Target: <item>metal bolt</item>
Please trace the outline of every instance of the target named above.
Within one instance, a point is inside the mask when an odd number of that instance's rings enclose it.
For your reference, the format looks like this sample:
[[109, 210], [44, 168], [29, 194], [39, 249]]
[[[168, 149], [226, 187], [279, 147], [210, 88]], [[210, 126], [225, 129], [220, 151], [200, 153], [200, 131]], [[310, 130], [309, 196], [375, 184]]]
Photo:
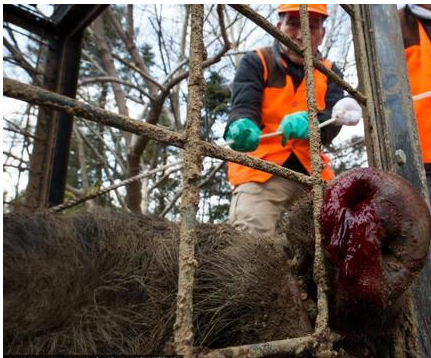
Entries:
[[397, 149], [396, 151], [395, 149], [395, 159], [397, 164], [401, 166], [402, 165], [406, 164], [407, 160], [405, 152], [401, 149]]

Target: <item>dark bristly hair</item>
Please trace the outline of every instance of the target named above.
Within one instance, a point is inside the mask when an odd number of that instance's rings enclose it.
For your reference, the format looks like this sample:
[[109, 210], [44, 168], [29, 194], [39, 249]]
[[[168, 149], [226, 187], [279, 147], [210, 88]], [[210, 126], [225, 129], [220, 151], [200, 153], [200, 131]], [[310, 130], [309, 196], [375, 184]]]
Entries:
[[[169, 348], [172, 341], [175, 316], [178, 272], [179, 225], [157, 218], [130, 213], [97, 208], [97, 210], [64, 215], [41, 212], [34, 214], [13, 213], [4, 216], [4, 309], [3, 326], [4, 354], [136, 354], [173, 353]], [[301, 300], [292, 296], [286, 283], [290, 271], [284, 258], [280, 256], [272, 241], [252, 239], [227, 225], [200, 224], [197, 228], [196, 241], [196, 257], [197, 263], [193, 299], [195, 345], [213, 348], [303, 336], [312, 332], [299, 324], [301, 310], [295, 307]]]

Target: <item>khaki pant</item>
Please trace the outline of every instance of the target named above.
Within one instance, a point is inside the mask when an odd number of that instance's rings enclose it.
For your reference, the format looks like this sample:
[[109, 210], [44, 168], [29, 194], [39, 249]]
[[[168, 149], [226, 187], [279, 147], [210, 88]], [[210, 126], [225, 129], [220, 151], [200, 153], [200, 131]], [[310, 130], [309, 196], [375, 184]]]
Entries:
[[238, 229], [246, 231], [254, 237], [267, 237], [274, 236], [277, 221], [283, 209], [288, 207], [296, 198], [306, 191], [306, 186], [298, 182], [274, 176], [265, 183], [250, 182], [242, 184], [235, 188], [232, 194], [232, 198], [229, 213], [229, 217], [228, 222]]

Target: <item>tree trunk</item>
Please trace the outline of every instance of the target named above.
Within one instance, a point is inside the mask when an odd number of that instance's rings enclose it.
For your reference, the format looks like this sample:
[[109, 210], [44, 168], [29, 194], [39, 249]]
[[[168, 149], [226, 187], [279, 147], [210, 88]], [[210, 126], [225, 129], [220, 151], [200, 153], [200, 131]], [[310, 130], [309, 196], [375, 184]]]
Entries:
[[[105, 36], [103, 16], [99, 16], [93, 23], [94, 36], [96, 41], [96, 45], [100, 54], [102, 65], [108, 76], [120, 79], [115, 67], [112, 55]], [[115, 82], [111, 82], [111, 84], [114, 94], [119, 113], [126, 116], [129, 116], [129, 113], [124, 93], [121, 87], [120, 83]], [[131, 133], [123, 132], [128, 150], [131, 144]]]

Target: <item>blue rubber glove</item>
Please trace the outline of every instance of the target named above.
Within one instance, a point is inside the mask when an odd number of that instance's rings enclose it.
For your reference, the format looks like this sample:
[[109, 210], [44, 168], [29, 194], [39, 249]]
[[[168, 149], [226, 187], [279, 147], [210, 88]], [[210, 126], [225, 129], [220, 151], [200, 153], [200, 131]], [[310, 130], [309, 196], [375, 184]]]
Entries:
[[302, 112], [298, 112], [285, 116], [281, 122], [280, 126], [277, 130], [283, 133], [282, 143], [283, 147], [289, 139], [309, 139], [308, 113], [304, 111]]
[[234, 142], [229, 144], [231, 148], [238, 151], [245, 152], [254, 151], [258, 147], [260, 139], [261, 131], [259, 127], [251, 120], [247, 118], [243, 118], [236, 120], [229, 125], [225, 138], [227, 142], [234, 141]]

